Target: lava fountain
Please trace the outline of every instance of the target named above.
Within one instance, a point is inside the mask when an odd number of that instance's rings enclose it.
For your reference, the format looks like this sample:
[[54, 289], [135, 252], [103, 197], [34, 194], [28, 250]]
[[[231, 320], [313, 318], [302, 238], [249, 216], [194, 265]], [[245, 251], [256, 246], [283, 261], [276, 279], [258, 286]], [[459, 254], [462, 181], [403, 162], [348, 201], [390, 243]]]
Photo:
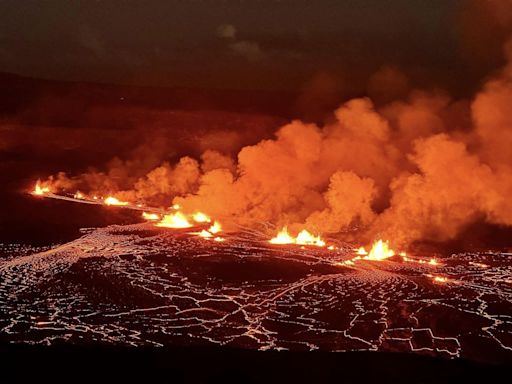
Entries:
[[36, 184], [33, 191], [32, 190], [32, 194], [38, 196], [42, 196], [48, 193], [50, 193], [50, 188], [46, 186], [42, 186], [40, 182], [40, 180], [39, 179], [36, 183]]
[[159, 227], [170, 228], [189, 228], [193, 226], [188, 219], [182, 212], [177, 212], [172, 214], [168, 214], [163, 217], [160, 222], [154, 224]]
[[378, 241], [373, 244], [372, 248], [368, 254], [363, 258], [367, 260], [371, 260], [378, 261], [384, 260], [395, 255], [395, 253], [389, 246], [389, 241], [384, 241], [379, 239]]
[[315, 236], [309, 232], [305, 228], [295, 237], [291, 236], [288, 231], [287, 227], [283, 227], [274, 238], [270, 239], [268, 243], [275, 244], [287, 244], [308, 245], [312, 245], [320, 247], [323, 247], [327, 244], [319, 236]]

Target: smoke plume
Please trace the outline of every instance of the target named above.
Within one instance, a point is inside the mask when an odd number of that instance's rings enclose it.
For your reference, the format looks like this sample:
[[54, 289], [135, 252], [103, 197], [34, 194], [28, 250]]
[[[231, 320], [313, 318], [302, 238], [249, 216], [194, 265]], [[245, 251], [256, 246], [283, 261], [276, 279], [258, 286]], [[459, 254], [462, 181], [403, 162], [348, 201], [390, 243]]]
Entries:
[[[113, 159], [104, 171], [93, 171], [70, 177], [60, 173], [47, 181], [55, 189], [72, 191], [78, 189], [93, 194], [113, 194], [123, 200], [167, 207], [178, 203], [185, 212], [202, 211], [220, 220], [228, 227], [237, 224], [256, 226], [267, 222], [296, 231], [304, 227], [311, 232], [344, 238], [372, 239], [380, 236], [404, 247], [418, 240], [444, 241], [456, 237], [464, 228], [478, 220], [504, 225], [512, 225], [512, 127], [510, 108], [512, 101], [512, 42], [505, 49], [509, 64], [485, 83], [471, 100], [455, 100], [440, 89], [408, 91], [407, 77], [394, 68], [381, 69], [369, 82], [370, 93], [381, 99], [378, 104], [366, 97], [347, 100], [334, 111], [333, 118], [320, 125], [295, 120], [277, 129], [273, 136], [245, 146], [227, 130], [199, 138], [202, 155], [185, 156], [174, 162], [163, 159], [168, 143], [159, 140], [139, 146], [129, 160]], [[389, 100], [390, 94], [399, 100]], [[221, 147], [231, 140], [233, 144]]]

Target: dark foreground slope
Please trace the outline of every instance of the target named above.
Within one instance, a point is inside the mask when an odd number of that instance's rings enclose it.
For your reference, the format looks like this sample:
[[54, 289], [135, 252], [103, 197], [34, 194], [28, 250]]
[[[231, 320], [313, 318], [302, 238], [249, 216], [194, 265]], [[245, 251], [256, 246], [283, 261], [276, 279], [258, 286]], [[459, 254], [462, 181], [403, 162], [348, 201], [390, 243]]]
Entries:
[[409, 354], [364, 352], [334, 353], [259, 352], [255, 351], [220, 348], [171, 348], [149, 349], [122, 349], [102, 347], [37, 347], [2, 345], [0, 349], [0, 358], [2, 362], [2, 377], [8, 382], [24, 382], [30, 380], [60, 382], [151, 382], [174, 383], [289, 383], [299, 382], [322, 383], [433, 383], [494, 382], [510, 375], [510, 366], [478, 364], [464, 360], [447, 360]]

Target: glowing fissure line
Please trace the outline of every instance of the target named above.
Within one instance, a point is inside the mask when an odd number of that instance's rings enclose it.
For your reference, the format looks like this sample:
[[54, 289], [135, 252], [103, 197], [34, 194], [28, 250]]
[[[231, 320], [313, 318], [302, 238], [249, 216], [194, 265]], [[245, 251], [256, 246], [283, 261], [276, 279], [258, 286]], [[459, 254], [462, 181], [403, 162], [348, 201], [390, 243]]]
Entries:
[[[79, 198], [72, 197], [68, 196], [55, 194], [50, 192], [48, 192], [41, 195], [38, 195], [38, 197], [55, 199], [84, 204], [96, 205], [112, 207], [128, 209], [133, 210], [150, 212], [154, 213], [163, 214], [167, 213], [167, 211], [159, 208], [143, 206], [138, 206], [133, 204], [121, 205], [109, 205], [105, 204], [103, 199]], [[33, 195], [32, 191], [30, 194]]]

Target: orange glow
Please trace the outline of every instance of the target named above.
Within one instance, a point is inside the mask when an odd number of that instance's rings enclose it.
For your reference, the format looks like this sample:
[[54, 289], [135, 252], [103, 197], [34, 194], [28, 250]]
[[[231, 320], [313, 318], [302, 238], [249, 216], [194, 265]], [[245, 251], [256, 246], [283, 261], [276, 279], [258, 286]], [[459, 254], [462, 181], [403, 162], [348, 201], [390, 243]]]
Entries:
[[365, 249], [364, 247], [361, 247], [356, 250], [356, 254], [366, 256], [364, 255], [368, 255], [368, 253]]
[[317, 246], [322, 247], [326, 245], [324, 241], [318, 236], [313, 235], [305, 229], [300, 232], [296, 238], [290, 235], [286, 226], [276, 235], [277, 236], [268, 241], [272, 244], [286, 244], [309, 245], [313, 245]]
[[212, 220], [208, 216], [201, 212], [196, 212], [192, 217], [195, 222], [200, 223], [204, 223], [209, 222]]
[[[193, 234], [206, 239], [211, 239], [214, 235], [215, 234], [221, 231], [221, 226], [216, 220], [213, 225], [212, 224], [208, 230], [203, 229], [199, 232], [193, 232], [190, 234]], [[220, 237], [216, 237], [212, 240], [219, 241], [224, 241], [224, 239]]]
[[123, 202], [112, 196], [109, 196], [104, 199], [104, 203], [105, 205], [114, 206], [125, 206], [129, 204], [128, 202]]
[[296, 240], [296, 244], [305, 245], [313, 245], [321, 247], [325, 246], [325, 242], [318, 236], [315, 236], [310, 233], [306, 230], [304, 229], [297, 235]]
[[368, 255], [363, 258], [367, 260], [381, 261], [386, 259], [395, 255], [395, 252], [391, 249], [389, 247], [388, 241], [379, 240], [374, 243]]
[[224, 242], [225, 240], [225, 238], [220, 237], [216, 237], [215, 236], [214, 241], [219, 242]]
[[206, 230], [202, 230], [202, 231], [198, 233], [197, 232], [198, 236], [205, 238], [209, 238], [213, 237], [212, 233], [210, 233], [210, 232]]
[[179, 210], [181, 207], [179, 204], [175, 204], [171, 207], [175, 210]]
[[485, 269], [490, 267], [489, 266], [489, 265], [483, 263], [475, 262], [469, 262], [470, 265]]
[[293, 244], [295, 243], [295, 239], [288, 233], [287, 227], [284, 227], [276, 236], [269, 241], [272, 244]]
[[428, 261], [424, 259], [408, 258], [410, 257], [405, 256], [405, 253], [400, 253], [401, 257], [402, 255], [402, 260], [405, 262], [415, 263], [420, 264], [424, 264], [432, 266], [438, 266], [441, 264], [436, 260], [438, 259], [432, 258], [428, 260]]
[[432, 279], [434, 281], [432, 282], [443, 284], [449, 282], [449, 280], [447, 277], [436, 275], [428, 274], [424, 275]]
[[175, 212], [177, 213], [165, 215], [161, 220], [161, 221], [155, 224], [155, 225], [159, 227], [172, 228], [187, 228], [192, 227], [192, 225], [188, 220], [186, 216], [180, 212]]
[[46, 186], [42, 187], [40, 182], [39, 179], [36, 183], [36, 184], [33, 191], [32, 192], [33, 195], [41, 196], [45, 194], [50, 192], [50, 191], [49, 187]]
[[222, 230], [221, 226], [219, 222], [215, 221], [213, 225], [212, 224], [208, 230], [210, 233], [215, 234], [221, 231]]
[[159, 220], [160, 218], [160, 216], [158, 214], [152, 213], [143, 212], [142, 215], [142, 216], [145, 220], [154, 221]]
[[83, 199], [85, 196], [79, 191], [78, 191], [72, 196], [76, 199]]

